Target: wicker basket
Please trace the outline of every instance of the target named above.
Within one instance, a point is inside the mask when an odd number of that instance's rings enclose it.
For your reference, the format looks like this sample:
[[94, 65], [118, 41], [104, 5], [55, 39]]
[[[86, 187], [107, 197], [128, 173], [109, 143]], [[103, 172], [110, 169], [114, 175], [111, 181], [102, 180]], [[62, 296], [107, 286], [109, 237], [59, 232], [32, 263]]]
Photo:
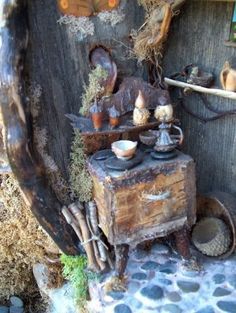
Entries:
[[227, 252], [231, 243], [231, 236], [229, 228], [222, 220], [214, 217], [205, 217], [198, 222], [195, 226], [193, 230], [192, 236], [192, 240], [197, 249], [206, 255], [211, 256], [218, 256], [222, 255]]
[[223, 220], [228, 227], [230, 231], [231, 243], [229, 247], [227, 252], [223, 254], [217, 258], [225, 258], [232, 254], [235, 250], [236, 246], [236, 198], [230, 194], [223, 192], [216, 191], [204, 195], [198, 196], [197, 201], [197, 221], [205, 217], [215, 217]]

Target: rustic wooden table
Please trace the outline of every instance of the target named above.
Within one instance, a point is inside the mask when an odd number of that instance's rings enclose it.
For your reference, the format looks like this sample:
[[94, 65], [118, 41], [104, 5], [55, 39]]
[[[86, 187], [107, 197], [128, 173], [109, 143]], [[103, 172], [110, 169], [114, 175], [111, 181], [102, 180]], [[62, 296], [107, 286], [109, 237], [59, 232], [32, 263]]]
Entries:
[[94, 197], [98, 208], [99, 224], [110, 244], [115, 245], [116, 255], [116, 269], [119, 275], [123, 274], [126, 264], [129, 246], [135, 246], [139, 243], [153, 238], [162, 237], [172, 233], [176, 235], [176, 244], [179, 251], [185, 258], [189, 257], [188, 237], [185, 230], [195, 223], [196, 211], [195, 163], [191, 157], [178, 151], [177, 156], [170, 160], [153, 160], [150, 155], [146, 154], [142, 163], [131, 170], [121, 171], [116, 171], [107, 169], [104, 160], [100, 161], [96, 160], [96, 154], [90, 158], [88, 166], [94, 182]]

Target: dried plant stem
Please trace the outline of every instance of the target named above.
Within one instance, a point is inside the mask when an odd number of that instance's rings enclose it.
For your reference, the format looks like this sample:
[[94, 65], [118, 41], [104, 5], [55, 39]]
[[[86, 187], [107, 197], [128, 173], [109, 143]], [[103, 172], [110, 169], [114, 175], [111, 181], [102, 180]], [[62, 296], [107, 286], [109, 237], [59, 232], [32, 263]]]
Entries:
[[78, 237], [81, 243], [82, 241], [83, 243], [83, 239], [80, 228], [77, 221], [66, 207], [63, 207], [62, 212], [62, 213], [66, 220], [69, 225], [71, 225], [71, 226], [74, 230]]
[[88, 260], [88, 269], [93, 271], [95, 272], [99, 272], [99, 267], [96, 260], [94, 253], [94, 251], [91, 239], [92, 239], [89, 230], [85, 217], [81, 210], [82, 205], [80, 203], [80, 207], [74, 203], [69, 206], [69, 208], [71, 212], [75, 217], [80, 227], [83, 239], [82, 243], [86, 252]]

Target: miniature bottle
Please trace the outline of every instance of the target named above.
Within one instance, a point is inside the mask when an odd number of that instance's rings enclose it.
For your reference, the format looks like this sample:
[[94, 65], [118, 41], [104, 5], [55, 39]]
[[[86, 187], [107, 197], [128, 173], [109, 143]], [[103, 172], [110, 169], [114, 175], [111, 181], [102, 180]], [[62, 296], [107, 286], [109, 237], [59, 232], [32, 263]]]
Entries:
[[147, 123], [150, 116], [150, 112], [149, 111], [146, 107], [145, 101], [143, 95], [141, 91], [139, 89], [139, 93], [137, 98], [135, 102], [135, 107], [133, 113], [133, 124], [136, 126], [141, 126], [146, 124]]
[[111, 127], [112, 128], [113, 128], [117, 127], [120, 123], [120, 115], [116, 108], [114, 107], [116, 106], [112, 106], [108, 111], [109, 111], [109, 123]]
[[96, 100], [95, 101], [93, 105], [92, 105], [90, 109], [91, 117], [93, 124], [95, 130], [98, 131], [102, 128], [103, 121], [103, 117], [104, 115], [100, 108], [99, 107]]

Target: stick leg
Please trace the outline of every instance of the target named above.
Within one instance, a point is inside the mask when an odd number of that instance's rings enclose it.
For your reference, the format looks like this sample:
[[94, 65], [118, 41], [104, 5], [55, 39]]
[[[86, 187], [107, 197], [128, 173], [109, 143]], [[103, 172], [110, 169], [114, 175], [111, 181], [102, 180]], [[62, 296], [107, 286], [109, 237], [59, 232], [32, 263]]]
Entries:
[[119, 276], [117, 277], [122, 278], [124, 274], [127, 264], [128, 261], [129, 245], [123, 244], [121, 245], [119, 245], [115, 246], [115, 258], [116, 256], [115, 268], [116, 276]]
[[190, 247], [190, 243], [188, 231], [186, 227], [184, 227], [184, 228], [174, 233], [176, 245], [177, 250], [182, 257], [187, 260], [188, 260], [191, 258]]

